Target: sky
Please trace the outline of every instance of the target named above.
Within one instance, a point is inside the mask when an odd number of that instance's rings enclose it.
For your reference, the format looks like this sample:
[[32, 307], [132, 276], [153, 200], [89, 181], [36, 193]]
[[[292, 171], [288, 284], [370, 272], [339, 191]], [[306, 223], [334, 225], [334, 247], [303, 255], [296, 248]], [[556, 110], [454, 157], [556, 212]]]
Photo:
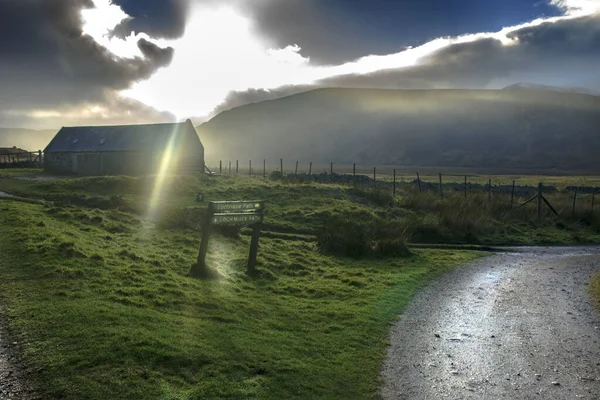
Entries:
[[600, 91], [600, 79], [597, 70], [600, 60], [600, 0], [185, 0], [0, 0], [0, 127], [55, 128], [59, 126], [164, 122], [191, 118], [199, 123], [222, 110], [252, 102], [275, 98], [318, 87], [364, 87], [425, 89], [440, 88], [499, 88], [519, 81]]

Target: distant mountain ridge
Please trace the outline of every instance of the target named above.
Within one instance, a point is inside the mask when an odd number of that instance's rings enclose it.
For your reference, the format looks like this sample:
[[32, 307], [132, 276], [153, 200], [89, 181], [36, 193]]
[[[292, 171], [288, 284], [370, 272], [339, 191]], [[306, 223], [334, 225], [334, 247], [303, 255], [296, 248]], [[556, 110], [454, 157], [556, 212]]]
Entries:
[[504, 86], [503, 90], [542, 90], [559, 92], [587, 94], [596, 96], [600, 96], [600, 93], [586, 88], [578, 87], [567, 87], [555, 86], [539, 84], [523, 82], [519, 82], [505, 87]]
[[600, 171], [600, 96], [512, 85], [504, 90], [397, 90], [375, 89], [319, 89], [273, 100], [246, 105], [224, 112], [196, 128], [207, 150], [207, 160], [256, 160], [281, 158], [322, 163], [357, 163], [365, 165], [402, 165], [575, 170]]

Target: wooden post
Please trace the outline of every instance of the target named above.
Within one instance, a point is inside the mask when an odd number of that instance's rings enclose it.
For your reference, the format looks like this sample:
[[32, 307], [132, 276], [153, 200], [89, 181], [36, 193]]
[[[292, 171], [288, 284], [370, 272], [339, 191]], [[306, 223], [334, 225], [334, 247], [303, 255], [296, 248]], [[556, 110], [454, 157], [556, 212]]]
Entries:
[[219, 163], [219, 174], [222, 175], [222, 160], [220, 160]]
[[266, 159], [264, 159], [263, 162], [263, 178], [266, 179]]
[[440, 197], [444, 198], [443, 197], [443, 188], [442, 173], [439, 173], [439, 177], [440, 193]]
[[331, 162], [330, 165], [330, 175], [333, 175], [333, 162]]
[[251, 178], [252, 174], [252, 162], [250, 159], [249, 164], [249, 175]]
[[228, 174], [231, 175], [231, 161], [229, 161], [229, 165]]
[[206, 256], [208, 247], [209, 239], [211, 232], [211, 219], [213, 212], [209, 205], [203, 226], [202, 231], [202, 237], [196, 264], [192, 266], [190, 273], [193, 276], [200, 276], [205, 275], [207, 271], [206, 262]]
[[374, 190], [376, 187], [376, 167], [374, 167], [373, 170], [373, 176], [374, 186]]
[[467, 198], [467, 176], [465, 176], [464, 179], [464, 194], [466, 200]]
[[284, 174], [283, 167], [283, 159], [280, 159], [280, 167], [281, 177], [283, 177], [283, 172]]
[[261, 230], [261, 224], [254, 224], [252, 230], [252, 234], [249, 255], [248, 261], [247, 270], [248, 275], [254, 275], [256, 271], [256, 261], [258, 249], [259, 241]]
[[236, 160], [236, 176], [239, 172], [239, 160]]
[[396, 169], [394, 169], [393, 172], [393, 198], [397, 197], [396, 196]]
[[312, 174], [312, 163], [313, 165], [312, 160], [309, 165], [309, 176], [313, 175]]
[[417, 181], [420, 194], [422, 191], [422, 189], [420, 177], [418, 171], [417, 174]]
[[574, 194], [573, 200], [572, 215], [575, 215], [576, 204], [577, 196], [577, 189], [576, 187]]
[[490, 178], [488, 181], [488, 201], [491, 202], [492, 185], [492, 182]]
[[537, 201], [537, 205], [538, 209], [537, 208], [538, 216], [538, 221], [542, 222], [541, 221], [542, 217], [542, 211], [543, 191], [543, 183], [541, 182], [539, 182], [538, 189]]
[[295, 172], [295, 176], [297, 176], [298, 170], [298, 161], [296, 161]]
[[515, 181], [514, 179], [512, 183], [511, 200], [511, 209], [513, 208], [514, 202], [515, 185]]

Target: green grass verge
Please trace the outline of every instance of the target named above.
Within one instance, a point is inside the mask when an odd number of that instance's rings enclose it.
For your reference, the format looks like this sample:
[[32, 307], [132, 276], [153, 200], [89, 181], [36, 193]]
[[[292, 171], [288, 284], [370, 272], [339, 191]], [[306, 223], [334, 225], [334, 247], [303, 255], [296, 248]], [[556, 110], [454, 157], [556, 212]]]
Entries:
[[0, 294], [13, 338], [21, 344], [25, 362], [37, 370], [36, 381], [43, 398], [82, 399], [370, 399], [376, 392], [379, 372], [390, 324], [420, 286], [456, 266], [479, 255], [469, 252], [416, 250], [411, 257], [400, 259], [370, 258], [355, 260], [325, 256], [316, 251], [312, 242], [263, 237], [259, 253], [260, 277], [252, 279], [243, 274], [249, 238], [215, 237], [210, 246], [209, 262], [223, 278], [204, 282], [186, 276], [195, 258], [200, 235], [196, 230], [159, 230], [142, 218], [118, 210], [32, 204], [8, 201], [0, 203]]
[[589, 289], [592, 296], [594, 302], [596, 306], [600, 309], [600, 273], [596, 273], [592, 278], [589, 285]]
[[[423, 244], [522, 245], [581, 244], [600, 243], [600, 210], [592, 211], [592, 200], [590, 195], [579, 195], [575, 212], [572, 212], [573, 195], [560, 192], [546, 196], [561, 216], [556, 218], [546, 206], [542, 222], [538, 222], [534, 204], [510, 209], [510, 195], [494, 195], [489, 202], [487, 193], [474, 191], [465, 200], [462, 193], [446, 192], [443, 199], [434, 192], [417, 193], [413, 185], [398, 185], [397, 198], [392, 200], [391, 191], [384, 189], [375, 193], [369, 188], [353, 188], [347, 185], [307, 183], [291, 183], [238, 176], [204, 177], [170, 177], [157, 197], [162, 215], [153, 215], [149, 212], [155, 181], [154, 177], [95, 177], [36, 181], [19, 179], [15, 177], [0, 177], [0, 191], [88, 208], [117, 209], [134, 213], [145, 218], [162, 219], [167, 226], [177, 226], [186, 223], [192, 228], [197, 227], [197, 221], [187, 217], [195, 210], [206, 206], [195, 202], [196, 193], [202, 192], [207, 200], [266, 200], [266, 231], [273, 233], [300, 235], [315, 235], [326, 221], [340, 217], [342, 221], [380, 220], [402, 228], [402, 234], [409, 242]], [[522, 203], [526, 198], [515, 198], [514, 205]]]

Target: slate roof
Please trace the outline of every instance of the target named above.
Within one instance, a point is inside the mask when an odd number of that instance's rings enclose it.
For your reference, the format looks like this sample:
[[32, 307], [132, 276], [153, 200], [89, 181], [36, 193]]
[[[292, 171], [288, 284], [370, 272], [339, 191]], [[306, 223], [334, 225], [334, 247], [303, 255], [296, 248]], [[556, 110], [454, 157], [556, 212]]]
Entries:
[[181, 123], [170, 123], [139, 125], [101, 126], [67, 127], [62, 127], [43, 152], [91, 152], [108, 151], [112, 152], [129, 151], [136, 151], [154, 149], [164, 149], [174, 133], [178, 139], [191, 134], [198, 137], [191, 121]]

